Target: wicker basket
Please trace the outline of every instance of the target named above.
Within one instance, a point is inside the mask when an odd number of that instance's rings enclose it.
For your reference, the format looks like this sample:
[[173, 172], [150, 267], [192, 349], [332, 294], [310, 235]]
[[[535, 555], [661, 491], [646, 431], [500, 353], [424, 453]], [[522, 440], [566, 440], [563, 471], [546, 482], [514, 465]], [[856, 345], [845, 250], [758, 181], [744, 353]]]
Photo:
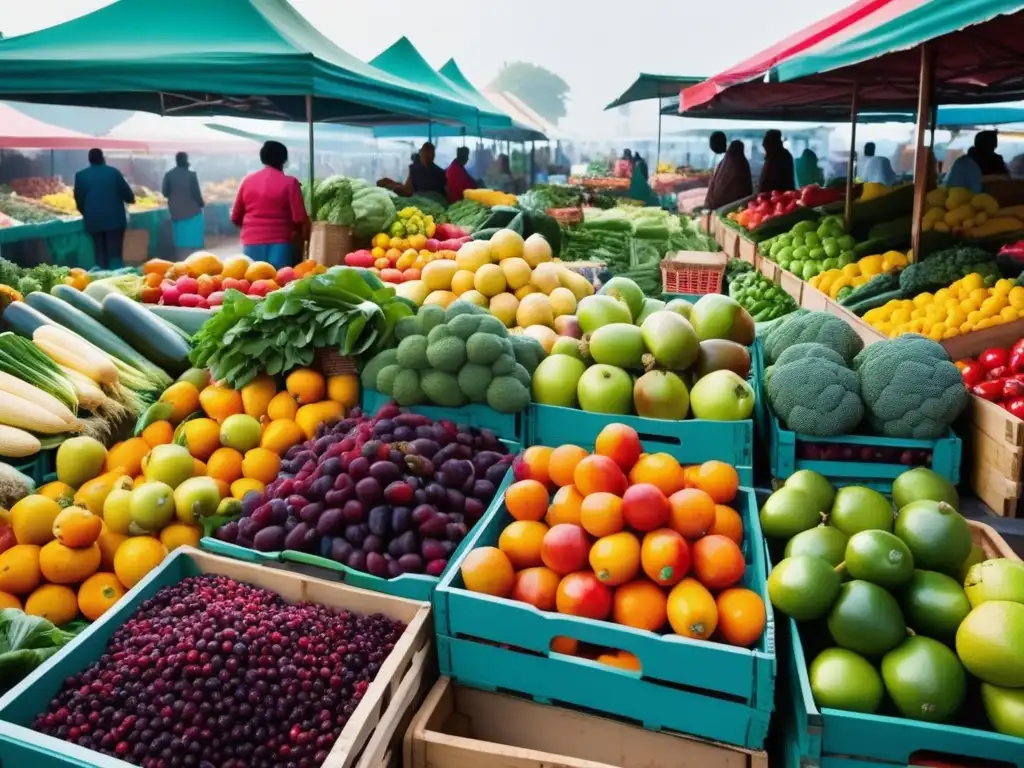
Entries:
[[664, 293], [699, 295], [721, 292], [722, 280], [725, 272], [727, 257], [723, 252], [705, 252], [682, 251], [668, 254], [661, 264]]
[[149, 231], [144, 229], [129, 229], [125, 231], [123, 242], [123, 250], [122, 257], [124, 265], [137, 265], [142, 264], [149, 259]]
[[337, 375], [350, 374], [356, 374], [358, 370], [354, 359], [350, 357], [341, 356], [336, 349], [327, 347], [328, 348], [320, 348], [315, 351], [315, 362], [323, 374], [328, 377]]
[[329, 267], [342, 264], [345, 256], [353, 250], [353, 238], [351, 228], [324, 222], [315, 222], [312, 226], [312, 231], [309, 246], [308, 258], [319, 264]]
[[553, 217], [561, 226], [567, 226], [582, 223], [583, 219], [583, 215], [582, 208], [576, 207], [571, 208], [555, 208], [547, 209], [547, 214]]

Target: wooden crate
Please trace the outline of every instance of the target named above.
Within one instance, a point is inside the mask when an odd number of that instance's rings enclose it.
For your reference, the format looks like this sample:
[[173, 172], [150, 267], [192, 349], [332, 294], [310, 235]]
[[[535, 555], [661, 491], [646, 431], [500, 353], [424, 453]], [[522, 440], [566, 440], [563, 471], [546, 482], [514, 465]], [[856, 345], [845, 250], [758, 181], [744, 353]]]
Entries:
[[865, 346], [881, 341], [886, 340], [886, 336], [840, 304], [826, 297], [824, 310], [842, 319], [850, 325], [862, 339]]
[[102, 653], [116, 629], [160, 589], [197, 574], [218, 574], [274, 592], [290, 603], [306, 601], [365, 614], [382, 613], [407, 625], [333, 746], [322, 768], [375, 768], [398, 730], [405, 712], [415, 705], [407, 690], [420, 686], [427, 663], [433, 659], [431, 605], [363, 590], [302, 575], [220, 557], [188, 547], [181, 547], [169, 556], [112, 609], [0, 699], [0, 755], [11, 756], [11, 765], [79, 766], [88, 765], [98, 768], [131, 768], [128, 763], [32, 730], [29, 726], [36, 713], [42, 711], [69, 676], [79, 673]]
[[778, 268], [779, 276], [779, 283], [783, 290], [793, 298], [797, 304], [802, 306], [802, 298], [804, 290], [810, 287], [804, 281], [789, 271]]
[[722, 249], [728, 258], [735, 258], [739, 256], [739, 250], [740, 234], [730, 226], [720, 225], [720, 231], [721, 237], [720, 242]]
[[755, 264], [758, 256], [758, 248], [757, 243], [744, 237], [740, 236], [738, 240], [738, 258], [751, 264]]
[[566, 708], [550, 706], [503, 694], [491, 693], [455, 685], [449, 678], [441, 678], [434, 686], [404, 737], [404, 768], [646, 768], [656, 766], [679, 768], [768, 768], [767, 754], [711, 742], [644, 730], [636, 726]]
[[974, 543], [980, 545], [984, 553], [986, 559], [1004, 558], [1018, 562], [1022, 560], [997, 531], [987, 524], [973, 520], [967, 520]]
[[1024, 336], [1024, 318], [1012, 322], [994, 326], [944, 340], [941, 343], [953, 361], [975, 356], [991, 347], [1008, 348]]
[[758, 256], [756, 268], [766, 277], [776, 285], [780, 285], [780, 276], [783, 271], [778, 265], [763, 256]]
[[308, 258], [319, 264], [329, 267], [343, 264], [344, 256], [354, 249], [354, 242], [351, 228], [324, 222], [313, 222], [310, 240]]
[[1024, 495], [1021, 470], [1024, 465], [1024, 422], [994, 403], [972, 396], [967, 410], [962, 418], [964, 426], [961, 430], [966, 444], [966, 454], [969, 458], [966, 474], [971, 487], [981, 500], [999, 516], [1016, 517], [1018, 502]]
[[800, 306], [810, 311], [826, 311], [826, 305], [829, 300], [827, 295], [810, 285], [805, 283], [801, 291]]

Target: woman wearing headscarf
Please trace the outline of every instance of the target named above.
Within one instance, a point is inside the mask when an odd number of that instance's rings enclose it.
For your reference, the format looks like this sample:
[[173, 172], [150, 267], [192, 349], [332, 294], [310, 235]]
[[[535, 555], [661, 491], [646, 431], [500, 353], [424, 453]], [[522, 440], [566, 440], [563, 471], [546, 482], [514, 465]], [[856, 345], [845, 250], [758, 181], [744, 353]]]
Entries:
[[796, 187], [801, 188], [813, 184], [821, 186], [824, 184], [824, 175], [818, 163], [818, 157], [810, 148], [806, 148], [794, 164]]
[[647, 164], [637, 152], [633, 157], [633, 163], [631, 179], [629, 187], [629, 197], [634, 200], [638, 200], [649, 206], [658, 206], [660, 201], [651, 188], [649, 182], [649, 170]]
[[762, 144], [765, 154], [765, 159], [761, 172], [758, 188], [758, 192], [786, 191], [793, 190], [795, 186], [794, 162], [791, 153], [785, 148], [780, 130], [770, 128], [765, 134]]
[[232, 222], [241, 229], [243, 252], [252, 259], [267, 262], [278, 268], [291, 265], [295, 257], [293, 243], [298, 233], [308, 241], [311, 226], [298, 179], [285, 174], [283, 170], [289, 158], [285, 145], [275, 141], [267, 141], [260, 150], [260, 159], [265, 168], [247, 176], [240, 185], [231, 215]]
[[723, 158], [716, 169], [709, 184], [705, 200], [705, 207], [712, 210], [752, 195], [752, 177], [749, 162], [745, 156], [743, 142], [734, 139], [729, 145]]

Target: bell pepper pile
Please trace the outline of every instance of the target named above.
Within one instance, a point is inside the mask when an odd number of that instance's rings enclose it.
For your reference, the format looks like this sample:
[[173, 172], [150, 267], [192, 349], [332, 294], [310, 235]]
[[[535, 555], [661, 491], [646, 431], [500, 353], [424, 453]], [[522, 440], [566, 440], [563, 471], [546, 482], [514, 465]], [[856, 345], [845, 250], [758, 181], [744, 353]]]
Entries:
[[957, 365], [970, 392], [980, 398], [997, 404], [1018, 418], [1024, 419], [1024, 339], [1020, 339], [1008, 349], [995, 347], [987, 349], [975, 358], [969, 358], [957, 361]]

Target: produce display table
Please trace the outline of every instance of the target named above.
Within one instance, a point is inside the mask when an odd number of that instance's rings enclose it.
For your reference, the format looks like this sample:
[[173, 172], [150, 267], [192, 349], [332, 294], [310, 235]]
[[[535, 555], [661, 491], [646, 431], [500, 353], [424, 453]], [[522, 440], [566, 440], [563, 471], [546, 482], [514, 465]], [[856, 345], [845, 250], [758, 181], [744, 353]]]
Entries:
[[216, 235], [237, 234], [237, 229], [230, 219], [230, 214], [232, 203], [228, 202], [208, 202], [204, 208], [205, 224], [205, 233], [208, 235]]

